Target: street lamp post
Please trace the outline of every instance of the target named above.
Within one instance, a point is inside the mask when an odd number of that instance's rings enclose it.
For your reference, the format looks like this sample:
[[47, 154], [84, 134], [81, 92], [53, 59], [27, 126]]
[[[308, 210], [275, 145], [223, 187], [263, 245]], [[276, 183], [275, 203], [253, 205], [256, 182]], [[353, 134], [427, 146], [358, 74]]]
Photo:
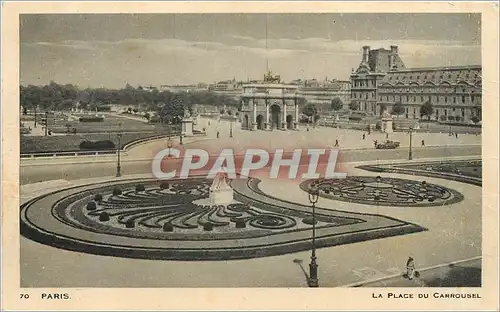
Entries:
[[230, 138], [234, 137], [233, 136], [233, 121], [231, 118], [230, 123]]
[[411, 160], [412, 160], [413, 156], [412, 158], [412, 137], [413, 127], [410, 126], [409, 131], [409, 152], [408, 159]]
[[316, 242], [315, 244], [316, 236], [316, 217], [315, 206], [318, 201], [319, 197], [319, 189], [315, 186], [311, 186], [309, 193], [309, 200], [312, 205], [312, 224], [313, 222], [312, 231], [312, 248], [311, 261], [309, 265], [310, 271], [308, 282], [308, 287], [319, 287], [318, 280], [317, 270], [318, 266], [316, 262]]
[[[122, 136], [121, 129], [120, 129], [117, 136], [118, 136], [118, 141], [117, 158], [116, 176], [116, 177], [120, 177], [121, 175], [121, 162], [120, 164], [121, 158], [120, 159], [121, 153], [121, 138]], [[120, 126], [121, 128], [121, 123]]]
[[38, 105], [35, 105], [34, 120], [34, 128], [38, 127], [37, 126], [37, 111]]
[[179, 120], [181, 124], [181, 129], [179, 139], [180, 137], [180, 141], [179, 144], [182, 145], [183, 145], [183, 137], [182, 133], [183, 129], [183, 116], [178, 115], [177, 118], [177, 120]]

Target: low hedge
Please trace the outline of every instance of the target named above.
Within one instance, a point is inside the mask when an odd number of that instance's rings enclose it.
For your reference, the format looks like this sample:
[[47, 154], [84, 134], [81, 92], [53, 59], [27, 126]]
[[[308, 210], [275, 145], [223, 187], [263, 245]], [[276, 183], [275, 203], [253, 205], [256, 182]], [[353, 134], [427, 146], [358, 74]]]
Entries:
[[115, 147], [115, 143], [109, 140], [104, 140], [102, 141], [84, 141], [80, 143], [79, 147], [80, 149], [89, 150], [105, 150], [114, 149]]
[[92, 116], [88, 116], [90, 117], [81, 117], [79, 118], [79, 122], [104, 122], [104, 118], [102, 117]]

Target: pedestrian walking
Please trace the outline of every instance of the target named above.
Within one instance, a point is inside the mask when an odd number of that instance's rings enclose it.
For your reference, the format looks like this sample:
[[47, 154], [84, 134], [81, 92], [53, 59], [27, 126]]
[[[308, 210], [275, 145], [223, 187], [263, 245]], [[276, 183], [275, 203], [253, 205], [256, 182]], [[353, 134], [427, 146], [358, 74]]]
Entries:
[[338, 147], [339, 145], [338, 139], [336, 139], [335, 143], [335, 147]]
[[389, 137], [389, 134], [387, 132], [386, 134], [386, 139], [390, 138]]
[[219, 131], [217, 131], [217, 137], [218, 139], [220, 134]]
[[364, 141], [366, 136], [364, 133], [362, 137], [363, 139]]
[[425, 142], [423, 139], [421, 142], [421, 146], [425, 146]]
[[458, 133], [455, 133], [456, 138], [458, 139]]
[[406, 265], [407, 271], [407, 275], [408, 279], [412, 280], [414, 278], [415, 272], [415, 262], [413, 258], [411, 257], [408, 258]]

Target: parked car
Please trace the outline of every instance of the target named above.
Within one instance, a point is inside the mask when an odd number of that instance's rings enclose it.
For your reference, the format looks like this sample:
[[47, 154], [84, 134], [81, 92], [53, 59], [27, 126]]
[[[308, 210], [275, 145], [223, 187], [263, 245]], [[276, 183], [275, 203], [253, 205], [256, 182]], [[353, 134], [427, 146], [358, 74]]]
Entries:
[[385, 142], [378, 142], [376, 141], [374, 142], [376, 150], [377, 149], [394, 149], [400, 146], [400, 142], [398, 141], [394, 141], [388, 140]]

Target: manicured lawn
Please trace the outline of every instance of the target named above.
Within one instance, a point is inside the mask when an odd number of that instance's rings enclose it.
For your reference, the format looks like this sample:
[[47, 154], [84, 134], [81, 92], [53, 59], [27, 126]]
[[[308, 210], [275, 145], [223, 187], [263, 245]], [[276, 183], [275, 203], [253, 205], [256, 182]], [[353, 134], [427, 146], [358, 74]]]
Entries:
[[[20, 153], [52, 152], [75, 151], [81, 151], [79, 145], [83, 140], [91, 141], [112, 140], [118, 147], [118, 138], [116, 133], [95, 133], [91, 134], [73, 134], [53, 136], [21, 136], [20, 141]], [[166, 128], [159, 131], [140, 132], [132, 133], [122, 133], [121, 145], [123, 146], [133, 141], [162, 134], [166, 135], [168, 132]], [[172, 126], [172, 133], [179, 131], [180, 127]]]
[[139, 120], [137, 120], [126, 118], [122, 118], [114, 116], [105, 116], [104, 122], [79, 122], [78, 120], [62, 121], [56, 121], [55, 125], [50, 125], [49, 128], [53, 133], [67, 133], [68, 129], [67, 124], [71, 133], [75, 127], [77, 132], [78, 133], [103, 133], [118, 132], [120, 131], [124, 132], [147, 131], [158, 131], [155, 129], [159, 127], [163, 128], [167, 126], [163, 125], [148, 124]]

